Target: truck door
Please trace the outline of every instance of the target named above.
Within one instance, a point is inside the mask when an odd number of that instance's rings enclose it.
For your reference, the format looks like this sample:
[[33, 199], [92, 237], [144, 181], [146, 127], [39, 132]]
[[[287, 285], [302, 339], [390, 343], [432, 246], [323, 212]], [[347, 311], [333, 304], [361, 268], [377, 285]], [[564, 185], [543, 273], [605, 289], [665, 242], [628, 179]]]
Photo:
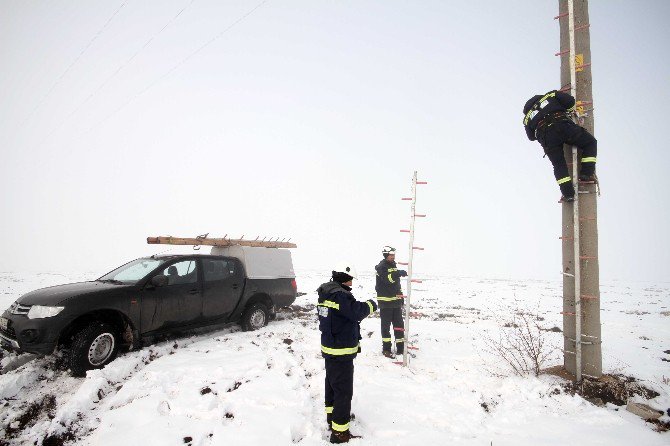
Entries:
[[206, 319], [211, 321], [220, 319], [225, 320], [235, 308], [241, 296], [243, 290], [244, 278], [242, 267], [236, 259], [232, 258], [201, 258], [203, 273], [203, 314]]
[[165, 331], [182, 326], [193, 324], [202, 318], [202, 297], [201, 284], [198, 277], [197, 260], [189, 259], [175, 262], [166, 267], [158, 273], [168, 277], [167, 285], [145, 290], [142, 302], [142, 332]]

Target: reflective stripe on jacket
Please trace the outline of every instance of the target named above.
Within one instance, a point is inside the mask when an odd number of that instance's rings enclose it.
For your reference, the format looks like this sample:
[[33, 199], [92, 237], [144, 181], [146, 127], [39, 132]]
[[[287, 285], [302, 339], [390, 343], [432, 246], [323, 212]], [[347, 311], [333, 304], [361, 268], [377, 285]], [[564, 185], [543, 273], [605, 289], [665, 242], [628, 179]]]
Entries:
[[398, 269], [395, 262], [384, 259], [375, 267], [376, 273], [376, 284], [375, 288], [377, 295], [377, 300], [380, 308], [400, 308], [403, 304], [403, 298], [396, 295], [402, 294], [402, 290], [400, 282], [400, 277], [406, 276], [406, 272]]
[[[553, 114], [573, 112], [575, 105], [575, 99], [569, 94], [557, 90], [553, 90], [543, 95], [538, 95], [534, 96], [526, 102], [523, 111], [524, 117], [523, 122], [528, 139], [532, 141], [537, 139], [535, 134], [539, 123], [543, 121], [545, 117]], [[567, 116], [563, 119], [568, 119]]]
[[321, 347], [322, 355], [327, 358], [348, 360], [354, 358], [360, 350], [359, 342], [361, 338], [359, 322], [374, 312], [375, 309], [370, 301], [360, 302], [356, 300], [350, 290], [337, 282], [331, 281], [321, 285], [317, 290], [319, 296], [317, 306], [317, 310], [319, 318], [319, 328], [321, 332]]

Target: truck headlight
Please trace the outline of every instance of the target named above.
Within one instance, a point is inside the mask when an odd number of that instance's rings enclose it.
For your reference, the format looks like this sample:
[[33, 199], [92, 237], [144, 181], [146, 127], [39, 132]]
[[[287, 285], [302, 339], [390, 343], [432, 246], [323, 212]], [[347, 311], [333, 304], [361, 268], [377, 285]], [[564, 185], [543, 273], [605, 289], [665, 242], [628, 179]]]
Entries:
[[33, 305], [26, 316], [30, 319], [46, 318], [55, 316], [61, 312], [65, 308], [61, 306], [51, 306]]

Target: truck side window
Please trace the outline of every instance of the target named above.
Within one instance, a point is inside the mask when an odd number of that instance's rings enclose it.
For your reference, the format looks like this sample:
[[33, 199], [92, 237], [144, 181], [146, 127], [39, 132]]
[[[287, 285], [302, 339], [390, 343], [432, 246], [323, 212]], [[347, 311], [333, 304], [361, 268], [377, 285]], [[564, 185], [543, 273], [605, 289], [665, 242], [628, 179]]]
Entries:
[[234, 262], [220, 259], [203, 259], [204, 277], [205, 282], [208, 282], [224, 280], [234, 275]]
[[196, 263], [193, 259], [184, 261], [178, 262], [166, 268], [161, 274], [168, 276], [168, 285], [184, 284], [197, 283], [197, 278]]

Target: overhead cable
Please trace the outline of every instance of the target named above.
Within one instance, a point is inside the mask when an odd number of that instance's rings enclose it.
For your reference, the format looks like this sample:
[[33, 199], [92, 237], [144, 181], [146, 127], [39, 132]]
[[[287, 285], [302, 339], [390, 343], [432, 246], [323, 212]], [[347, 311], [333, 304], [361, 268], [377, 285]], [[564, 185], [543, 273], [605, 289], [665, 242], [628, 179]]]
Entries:
[[175, 15], [156, 33], [152, 36], [128, 59], [123, 63], [106, 79], [92, 92], [57, 126], [49, 133], [49, 137], [57, 131], [85, 105], [107, 85], [114, 78], [126, 67], [162, 33], [167, 28], [187, 9], [193, 4], [195, 0], [192, 0]]
[[60, 83], [70, 71], [78, 62], [86, 52], [104, 31], [127, 2], [124, 1], [114, 12], [105, 23], [95, 34], [90, 40], [86, 46], [82, 49], [78, 55], [55, 81], [51, 87], [38, 103], [27, 117], [23, 120], [19, 126], [19, 130], [30, 120], [37, 111], [46, 101]]
[[263, 0], [253, 8], [217, 34], [208, 41], [192, 52], [185, 57], [166, 72], [151, 83], [137, 94], [133, 96], [114, 111], [97, 124], [90, 128], [87, 132], [90, 132], [94, 128], [104, 123], [109, 119], [145, 93], [157, 84], [166, 78], [194, 56], [217, 40], [233, 28], [251, 15], [270, 0]]

